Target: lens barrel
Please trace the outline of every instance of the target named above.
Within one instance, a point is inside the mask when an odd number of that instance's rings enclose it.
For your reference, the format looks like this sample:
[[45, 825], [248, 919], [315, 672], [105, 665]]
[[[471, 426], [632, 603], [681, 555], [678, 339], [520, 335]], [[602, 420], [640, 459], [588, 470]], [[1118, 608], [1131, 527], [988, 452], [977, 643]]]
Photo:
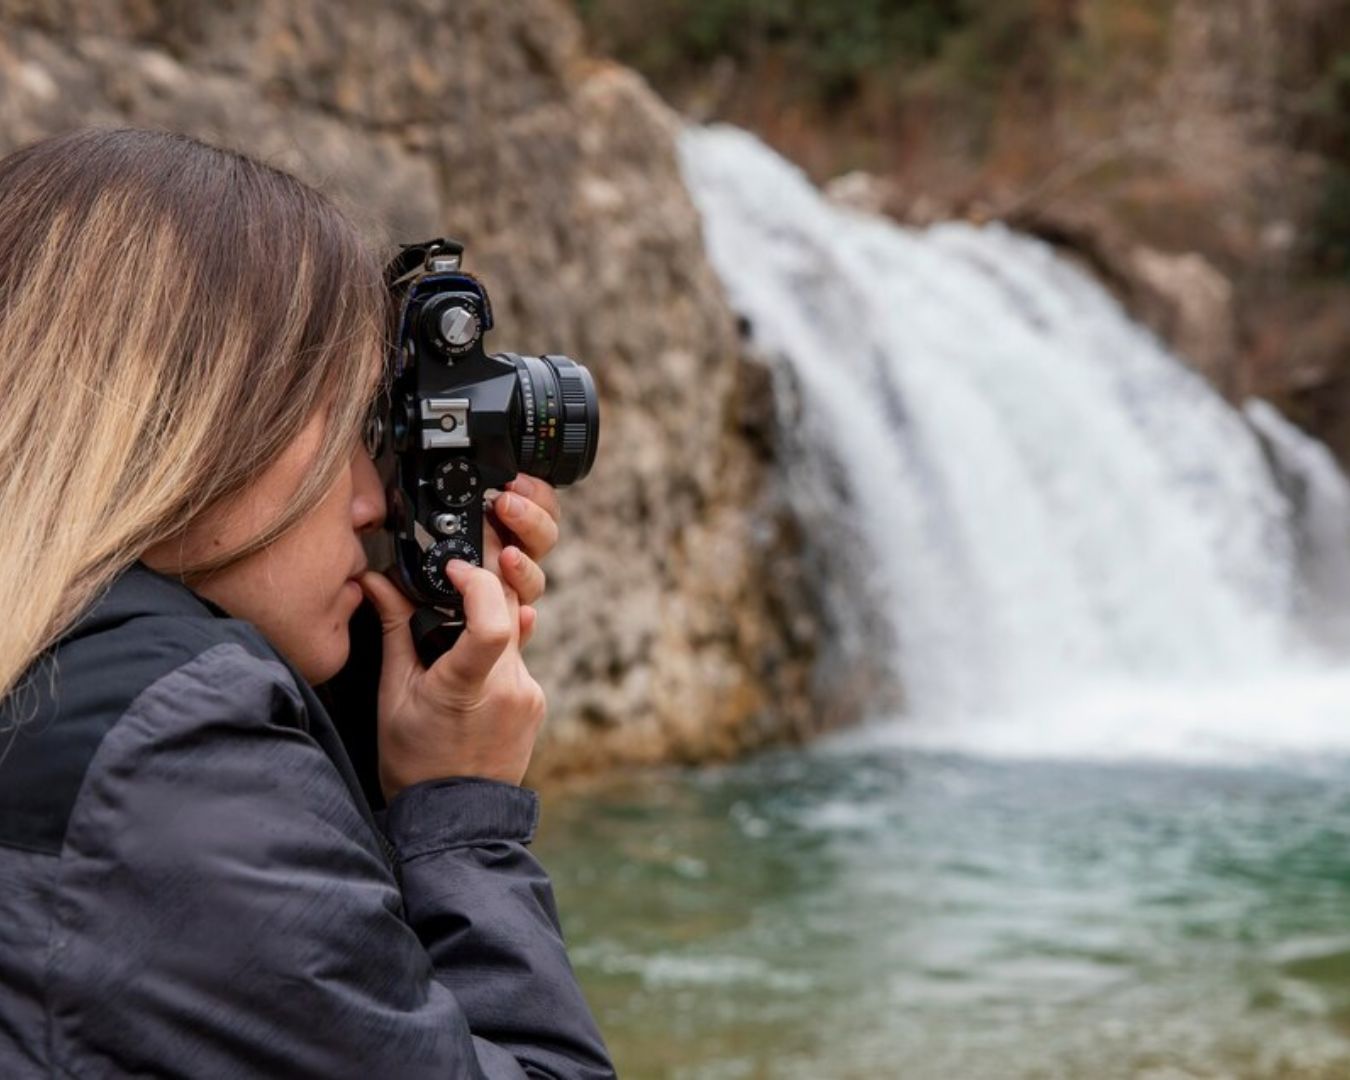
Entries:
[[516, 402], [519, 425], [515, 432], [519, 471], [541, 478], [556, 486], [568, 485], [585, 477], [593, 465], [598, 444], [599, 406], [593, 379], [586, 368], [565, 356], [551, 355], [532, 357], [507, 354], [517, 368]]

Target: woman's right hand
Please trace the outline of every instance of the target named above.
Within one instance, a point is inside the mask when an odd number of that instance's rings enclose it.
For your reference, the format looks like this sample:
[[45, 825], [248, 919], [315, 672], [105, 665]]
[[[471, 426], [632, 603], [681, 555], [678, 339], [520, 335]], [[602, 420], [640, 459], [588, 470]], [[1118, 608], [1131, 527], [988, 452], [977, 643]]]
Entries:
[[412, 783], [455, 776], [475, 776], [517, 784], [523, 779], [547, 707], [544, 692], [527, 670], [520, 653], [522, 620], [521, 609], [515, 590], [489, 570], [454, 559], [447, 568], [447, 577], [463, 597], [466, 625], [457, 642], [428, 669], [417, 656], [409, 623], [415, 607], [386, 576], [369, 570], [358, 580], [379, 615], [383, 630], [383, 660], [379, 690], [378, 741], [380, 783], [388, 801]]

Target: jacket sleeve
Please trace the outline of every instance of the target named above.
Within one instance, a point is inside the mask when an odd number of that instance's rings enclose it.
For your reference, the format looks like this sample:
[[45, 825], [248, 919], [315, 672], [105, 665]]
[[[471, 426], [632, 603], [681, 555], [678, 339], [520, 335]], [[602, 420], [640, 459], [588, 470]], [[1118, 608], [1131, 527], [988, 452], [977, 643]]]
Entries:
[[538, 811], [532, 791], [490, 781], [450, 780], [417, 785], [393, 800], [385, 827], [403, 861], [401, 889], [373, 831], [328, 756], [299, 725], [300, 697], [283, 666], [224, 643], [214, 646], [147, 688], [102, 741], [71, 816], [57, 874], [48, 996], [56, 1070], [82, 1075], [165, 1074], [196, 1076], [612, 1077], [613, 1067], [567, 960], [548, 877], [526, 849]]

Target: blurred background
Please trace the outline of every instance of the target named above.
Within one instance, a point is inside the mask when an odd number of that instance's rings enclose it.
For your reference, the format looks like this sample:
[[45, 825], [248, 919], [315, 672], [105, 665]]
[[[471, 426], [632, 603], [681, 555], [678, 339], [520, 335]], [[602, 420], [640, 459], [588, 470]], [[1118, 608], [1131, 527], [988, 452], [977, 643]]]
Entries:
[[568, 352], [595, 372], [605, 420], [595, 471], [563, 498], [566, 517], [530, 662], [550, 694], [550, 718], [530, 778], [549, 793], [537, 851], [554, 876], [572, 957], [625, 1077], [1317, 1078], [1350, 1076], [1350, 299], [1350, 4], [1345, 0], [749, 0], [228, 0], [0, 0], [0, 152], [71, 126], [132, 124], [187, 131], [290, 169], [336, 197], [378, 246], [454, 234], [495, 300], [495, 350]]

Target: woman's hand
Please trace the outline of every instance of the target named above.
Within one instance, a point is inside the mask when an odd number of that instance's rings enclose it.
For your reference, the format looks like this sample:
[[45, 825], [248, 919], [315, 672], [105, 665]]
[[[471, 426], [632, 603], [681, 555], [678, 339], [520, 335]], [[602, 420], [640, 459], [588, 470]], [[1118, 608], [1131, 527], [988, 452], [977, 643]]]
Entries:
[[526, 669], [520, 654], [522, 620], [516, 590], [488, 570], [455, 559], [447, 566], [447, 577], [463, 597], [466, 625], [454, 647], [425, 669], [417, 655], [408, 621], [415, 609], [398, 588], [383, 575], [369, 570], [359, 579], [363, 590], [379, 614], [383, 630], [383, 656], [378, 703], [378, 747], [380, 782], [387, 800], [412, 783], [454, 776], [474, 776], [520, 784], [547, 708], [544, 692]]
[[520, 643], [521, 648], [532, 638], [537, 618], [533, 605], [545, 591], [546, 577], [539, 563], [557, 543], [561, 513], [555, 489], [545, 481], [521, 474], [507, 484], [506, 489], [494, 502], [486, 522], [484, 566], [497, 572], [519, 597]]

